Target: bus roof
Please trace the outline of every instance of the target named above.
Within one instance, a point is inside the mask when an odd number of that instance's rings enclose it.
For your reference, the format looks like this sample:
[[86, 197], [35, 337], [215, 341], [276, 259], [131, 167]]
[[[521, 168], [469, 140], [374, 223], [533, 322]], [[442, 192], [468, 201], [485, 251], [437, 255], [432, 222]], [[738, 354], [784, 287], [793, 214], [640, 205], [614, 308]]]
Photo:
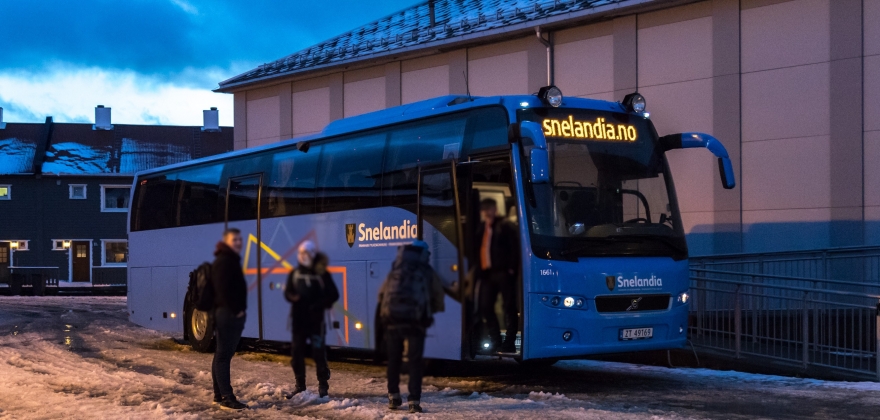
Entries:
[[[303, 141], [312, 141], [381, 127], [428, 117], [463, 111], [469, 109], [491, 106], [501, 106], [507, 110], [509, 121], [516, 120], [516, 111], [525, 108], [546, 107], [536, 95], [516, 95], [477, 97], [458, 95], [448, 95], [350, 117], [334, 121], [327, 125], [321, 133], [298, 137], [270, 144], [211, 156], [199, 159], [138, 172], [136, 177], [199, 164], [290, 146]], [[616, 112], [629, 112], [618, 102], [614, 102], [587, 98], [565, 97], [561, 107]]]

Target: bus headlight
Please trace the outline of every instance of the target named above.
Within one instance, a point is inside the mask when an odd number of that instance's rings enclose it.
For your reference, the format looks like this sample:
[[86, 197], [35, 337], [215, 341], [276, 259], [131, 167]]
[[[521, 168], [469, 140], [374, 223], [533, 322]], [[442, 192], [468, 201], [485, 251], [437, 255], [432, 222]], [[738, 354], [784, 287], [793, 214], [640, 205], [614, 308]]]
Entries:
[[555, 86], [545, 86], [540, 89], [537, 96], [541, 99], [544, 103], [553, 107], [558, 107], [562, 104], [563, 96], [561, 90]]
[[683, 304], [687, 303], [689, 299], [689, 294], [686, 292], [682, 292], [684, 293], [679, 294], [677, 298], [677, 302]]
[[646, 101], [644, 97], [637, 92], [635, 92], [630, 94], [626, 95], [623, 101], [623, 105], [631, 112], [639, 113], [640, 114], [645, 112], [646, 108]]
[[566, 297], [563, 303], [565, 307], [570, 307], [574, 306], [575, 301], [573, 297]]

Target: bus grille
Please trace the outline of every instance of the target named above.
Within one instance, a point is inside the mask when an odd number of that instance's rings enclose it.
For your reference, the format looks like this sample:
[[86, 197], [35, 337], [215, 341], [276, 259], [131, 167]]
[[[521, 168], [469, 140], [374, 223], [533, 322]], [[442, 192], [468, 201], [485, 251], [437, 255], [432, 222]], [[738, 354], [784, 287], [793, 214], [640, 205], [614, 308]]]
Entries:
[[615, 296], [599, 296], [595, 299], [597, 311], [601, 313], [628, 312], [653, 311], [669, 309], [670, 295], [666, 294], [661, 295], [637, 295]]

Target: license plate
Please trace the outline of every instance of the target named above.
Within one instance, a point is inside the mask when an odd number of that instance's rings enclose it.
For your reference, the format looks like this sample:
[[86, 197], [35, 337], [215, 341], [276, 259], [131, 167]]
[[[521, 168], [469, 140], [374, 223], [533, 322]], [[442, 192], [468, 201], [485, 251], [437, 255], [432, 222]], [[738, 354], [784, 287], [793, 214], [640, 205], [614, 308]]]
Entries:
[[624, 329], [620, 330], [619, 340], [629, 340], [648, 339], [653, 337], [653, 328], [636, 328], [632, 329]]

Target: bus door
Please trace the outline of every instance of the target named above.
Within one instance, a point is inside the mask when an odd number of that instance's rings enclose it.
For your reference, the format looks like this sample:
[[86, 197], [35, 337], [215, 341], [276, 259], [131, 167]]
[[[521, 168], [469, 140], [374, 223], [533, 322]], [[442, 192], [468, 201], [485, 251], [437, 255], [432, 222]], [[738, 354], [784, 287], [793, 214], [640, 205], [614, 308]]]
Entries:
[[[225, 228], [234, 227], [241, 229], [243, 243], [242, 256], [242, 264], [245, 270], [245, 275], [248, 285], [248, 305], [250, 309], [243, 336], [246, 337], [263, 339], [262, 288], [262, 251], [260, 246], [261, 242], [261, 207], [263, 179], [262, 173], [228, 178], [225, 208]], [[254, 319], [254, 307], [258, 316]]]
[[[517, 225], [518, 211], [514, 191], [513, 173], [508, 153], [497, 153], [478, 157], [473, 156], [471, 161], [459, 163], [457, 171], [458, 189], [462, 211], [461, 223], [462, 231], [463, 276], [462, 291], [463, 322], [462, 326], [463, 338], [468, 344], [466, 357], [471, 358], [485, 351], [488, 334], [484, 331], [480, 305], [480, 291], [480, 286], [478, 278], [480, 257], [480, 238], [478, 233], [482, 223], [480, 208], [480, 202], [488, 198], [495, 201], [498, 217], [504, 218], [507, 222]], [[502, 296], [499, 292], [494, 298], [487, 300], [495, 303], [493, 312], [498, 320], [502, 335], [506, 334], [506, 320], [508, 315], [505, 311]], [[517, 315], [522, 314], [522, 278], [519, 272], [514, 279], [515, 301], [514, 310]], [[522, 332], [522, 317], [517, 316], [518, 331]], [[517, 353], [522, 347], [517, 340]]]
[[430, 264], [442, 279], [446, 295], [444, 312], [435, 314], [435, 323], [428, 331], [425, 348], [425, 357], [460, 360], [464, 355], [460, 332], [462, 325], [461, 310], [459, 292], [462, 281], [461, 227], [460, 223], [461, 215], [454, 161], [437, 166], [419, 168], [418, 206], [417, 211], [419, 238], [427, 242], [431, 251]]

